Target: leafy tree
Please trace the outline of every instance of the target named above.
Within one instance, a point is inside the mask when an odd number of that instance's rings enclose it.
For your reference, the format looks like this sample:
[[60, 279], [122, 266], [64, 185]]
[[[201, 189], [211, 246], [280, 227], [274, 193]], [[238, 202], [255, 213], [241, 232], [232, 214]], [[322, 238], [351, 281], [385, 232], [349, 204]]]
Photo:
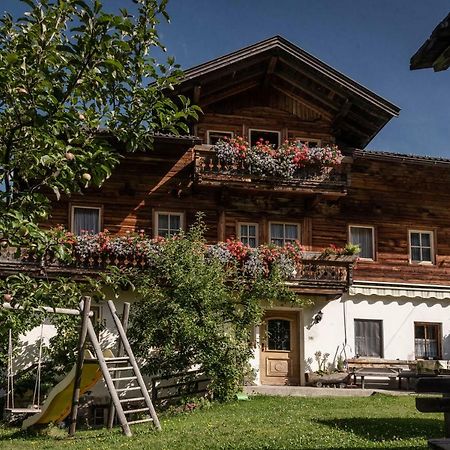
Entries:
[[161, 18], [167, 19], [166, 6], [167, 0], [133, 0], [136, 15], [132, 15], [124, 8], [117, 14], [105, 12], [101, 0], [22, 0], [30, 8], [23, 17], [16, 20], [7, 13], [0, 21], [0, 186], [0, 234], [17, 244], [25, 237], [42, 238], [37, 223], [47, 216], [50, 195], [70, 194], [90, 185], [101, 185], [121, 159], [117, 147], [124, 151], [145, 150], [152, 147], [152, 135], [156, 132], [188, 132], [187, 121], [197, 117], [198, 109], [182, 96], [170, 98], [166, 94], [179, 80], [182, 73], [172, 58], [167, 58], [167, 64], [158, 63], [153, 55], [160, 49], [164, 49], [157, 34], [157, 26]]
[[163, 373], [168, 375], [179, 372], [184, 372], [199, 364], [202, 370], [212, 380], [209, 389], [217, 400], [228, 400], [240, 389], [245, 375], [249, 373], [248, 362], [252, 355], [253, 349], [250, 339], [250, 330], [261, 321], [263, 309], [262, 302], [284, 301], [293, 302], [297, 301], [294, 293], [285, 286], [279, 272], [274, 269], [270, 277], [260, 276], [250, 282], [239, 274], [236, 265], [225, 266], [217, 259], [205, 258], [203, 232], [203, 225], [199, 221], [184, 238], [169, 241], [160, 254], [154, 268], [138, 275], [133, 281], [140, 299], [139, 307], [133, 309], [129, 330], [130, 338], [136, 353], [144, 358], [143, 370], [149, 374]]
[[[133, 0], [128, 2], [133, 14], [124, 9], [115, 14], [107, 12], [100, 0], [22, 0], [27, 9], [23, 17], [15, 19], [7, 13], [0, 20], [0, 245], [32, 248], [36, 254], [52, 253], [60, 260], [65, 260], [65, 245], [38, 226], [49, 214], [51, 201], [65, 194], [69, 195], [91, 185], [100, 186], [118, 164], [123, 153], [139, 150], [151, 150], [154, 132], [188, 133], [187, 121], [196, 118], [198, 109], [182, 96], [170, 97], [166, 94], [178, 83], [182, 73], [171, 57], [161, 64], [154, 56], [164, 48], [156, 31], [160, 20], [167, 20], [166, 0]], [[4, 361], [8, 328], [12, 329], [15, 337], [41, 323], [42, 315], [29, 313], [28, 308], [44, 304], [74, 306], [78, 303], [84, 287], [71, 279], [49, 281], [22, 275], [0, 280], [1, 301], [15, 299], [28, 309], [15, 315], [0, 310], [0, 362]], [[70, 362], [68, 349], [73, 341], [73, 323], [54, 318], [62, 333], [58, 333], [55, 351], [64, 350], [66, 364]]]

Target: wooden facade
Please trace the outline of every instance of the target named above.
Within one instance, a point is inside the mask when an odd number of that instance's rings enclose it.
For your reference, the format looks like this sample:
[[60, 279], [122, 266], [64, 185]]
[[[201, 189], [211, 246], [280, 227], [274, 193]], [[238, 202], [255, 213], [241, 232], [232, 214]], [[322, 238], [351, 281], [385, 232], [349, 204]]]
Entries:
[[[349, 241], [349, 226], [372, 227], [374, 242], [374, 259], [358, 261], [354, 274], [355, 280], [446, 285], [450, 283], [450, 160], [365, 151], [361, 150], [400, 109], [281, 38], [276, 37], [189, 70], [178, 91], [189, 96], [202, 107], [204, 113], [198, 122], [192, 125], [192, 133], [199, 137], [156, 137], [154, 152], [128, 155], [101, 189], [88, 191], [56, 202], [48, 226], [60, 224], [71, 229], [71, 206], [88, 206], [101, 208], [101, 228], [117, 233], [143, 229], [150, 235], [156, 235], [155, 216], [158, 212], [182, 213], [185, 228], [194, 222], [197, 212], [203, 212], [207, 228], [207, 239], [210, 243], [238, 237], [238, 223], [257, 223], [259, 243], [269, 243], [269, 223], [274, 222], [298, 224], [302, 243], [307, 251], [319, 252], [331, 244], [342, 246]], [[281, 139], [299, 139], [316, 142], [321, 145], [338, 143], [345, 156], [342, 166], [325, 180], [295, 179], [284, 185], [281, 180], [231, 179], [214, 168], [212, 148], [208, 144], [208, 132], [232, 132], [234, 136], [247, 137], [250, 129], [277, 131]], [[412, 230], [423, 230], [432, 233], [432, 261], [428, 263], [411, 263], [409, 235]]]

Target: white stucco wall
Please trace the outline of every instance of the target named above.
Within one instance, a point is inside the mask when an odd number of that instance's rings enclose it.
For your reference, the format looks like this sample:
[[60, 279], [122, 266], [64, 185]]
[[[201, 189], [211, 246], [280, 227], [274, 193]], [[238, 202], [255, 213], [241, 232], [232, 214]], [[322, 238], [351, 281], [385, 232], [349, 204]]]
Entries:
[[[343, 358], [355, 357], [354, 319], [374, 319], [383, 321], [384, 358], [391, 359], [411, 360], [415, 359], [414, 350], [414, 322], [434, 322], [442, 324], [443, 350], [443, 359], [450, 359], [450, 300], [426, 300], [418, 298], [403, 298], [367, 296], [358, 294], [353, 296], [345, 295], [338, 300], [317, 302], [313, 307], [304, 311], [305, 329], [304, 345], [305, 351], [305, 369], [318, 370], [314, 355], [318, 351], [330, 354], [329, 362], [333, 362], [340, 354]], [[323, 313], [323, 320], [317, 324], [313, 324], [313, 317], [321, 309]]]

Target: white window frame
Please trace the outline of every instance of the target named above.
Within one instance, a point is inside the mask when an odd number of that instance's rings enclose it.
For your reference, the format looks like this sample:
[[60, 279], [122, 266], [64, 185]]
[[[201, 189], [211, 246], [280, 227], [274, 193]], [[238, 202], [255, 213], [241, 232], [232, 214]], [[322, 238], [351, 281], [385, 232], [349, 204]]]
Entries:
[[[185, 212], [175, 211], [156, 210], [158, 211], [154, 211], [154, 221], [153, 234], [155, 238], [159, 236], [159, 216], [162, 215], [168, 215], [169, 217], [169, 228], [170, 226], [170, 215], [175, 216], [180, 216], [180, 231], [184, 231], [185, 229]], [[173, 237], [170, 234], [170, 228], [169, 231], [169, 237]]]
[[248, 133], [248, 141], [251, 146], [251, 135], [252, 131], [263, 132], [276, 133], [278, 136], [278, 148], [281, 144], [281, 132], [276, 130], [263, 129], [253, 128], [249, 128]]
[[232, 139], [234, 138], [234, 131], [222, 130], [209, 130], [208, 128], [207, 133], [207, 144], [209, 145], [213, 145], [210, 141], [210, 134], [215, 133], [219, 133], [228, 134], [230, 135], [229, 138]]
[[75, 210], [76, 208], [83, 209], [93, 209], [98, 210], [99, 214], [98, 215], [98, 228], [100, 233], [102, 231], [103, 209], [103, 207], [78, 204], [73, 204], [75, 205], [71, 205], [70, 222], [70, 229], [72, 233], [75, 233], [74, 226], [74, 222]]
[[[269, 221], [268, 226], [269, 226], [268, 233], [268, 238], [269, 244], [272, 244], [272, 240], [271, 229], [272, 224], [284, 225], [293, 225], [297, 226], [297, 241], [301, 242], [302, 237], [302, 233], [301, 224], [297, 222], [274, 221]], [[283, 246], [286, 245], [286, 239], [284, 236], [283, 241]]]
[[295, 136], [294, 141], [297, 142], [299, 141], [306, 144], [307, 143], [309, 144], [310, 141], [317, 142], [317, 147], [320, 147], [322, 144], [322, 140], [317, 138], [309, 137]]
[[[408, 239], [409, 261], [410, 264], [429, 265], [435, 265], [435, 246], [434, 231], [421, 229], [409, 229], [408, 232]], [[420, 261], [412, 260], [412, 245], [411, 234], [413, 233], [428, 234], [430, 237], [430, 251], [431, 261]], [[419, 247], [422, 248], [422, 246]]]
[[351, 229], [354, 228], [362, 228], [371, 229], [372, 231], [372, 256], [371, 258], [359, 257], [359, 260], [366, 261], [375, 261], [376, 259], [376, 250], [375, 243], [376, 245], [375, 236], [375, 227], [373, 226], [368, 225], [350, 224], [348, 227], [348, 241], [353, 244], [351, 238]]
[[[239, 241], [241, 241], [241, 227], [242, 225], [247, 226], [255, 226], [255, 231], [256, 247], [260, 246], [259, 245], [259, 223], [253, 222], [238, 222], [237, 225], [237, 236]], [[247, 240], [250, 236], [246, 236]]]

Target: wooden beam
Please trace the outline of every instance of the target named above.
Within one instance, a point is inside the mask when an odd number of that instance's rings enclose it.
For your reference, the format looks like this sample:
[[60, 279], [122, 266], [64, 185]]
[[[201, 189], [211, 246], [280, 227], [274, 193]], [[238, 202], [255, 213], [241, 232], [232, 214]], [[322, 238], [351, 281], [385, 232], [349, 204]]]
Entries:
[[196, 85], [195, 87], [194, 85], [193, 96], [193, 102], [194, 104], [198, 104], [200, 99], [201, 91], [201, 87], [200, 85]]
[[272, 56], [269, 61], [263, 83], [264, 88], [268, 88], [271, 78], [272, 74], [273, 74], [278, 61], [278, 56]]
[[74, 436], [76, 429], [77, 419], [79, 404], [81, 380], [82, 376], [82, 371], [84, 363], [84, 355], [87, 333], [88, 323], [90, 320], [89, 316], [91, 304], [91, 297], [85, 296], [82, 303], [82, 317], [77, 349], [77, 358], [74, 381], [74, 385], [72, 397], [72, 404], [70, 416], [69, 436]]
[[280, 73], [276, 73], [277, 77], [290, 84], [307, 95], [313, 98], [322, 104], [335, 111], [339, 109], [337, 105], [331, 102], [324, 97], [319, 95], [312, 91], [310, 86], [307, 86], [299, 81], [301, 79], [294, 80], [288, 76], [284, 75]]
[[228, 88], [218, 93], [202, 99], [200, 106], [207, 106], [211, 104], [222, 100], [228, 97], [230, 97], [257, 86], [260, 85], [260, 82], [256, 80], [251, 80], [247, 83], [243, 84], [237, 83], [235, 89], [230, 89]]
[[332, 128], [334, 129], [338, 128], [342, 121], [348, 114], [352, 105], [351, 101], [347, 98], [341, 108], [341, 109], [335, 117], [332, 123]]
[[315, 112], [328, 119], [330, 120], [334, 119], [332, 114], [328, 112], [323, 110], [316, 105], [307, 100], [302, 97], [300, 97], [280, 86], [276, 84], [272, 83], [272, 87], [276, 90], [282, 93], [292, 99], [296, 101], [304, 104]]

